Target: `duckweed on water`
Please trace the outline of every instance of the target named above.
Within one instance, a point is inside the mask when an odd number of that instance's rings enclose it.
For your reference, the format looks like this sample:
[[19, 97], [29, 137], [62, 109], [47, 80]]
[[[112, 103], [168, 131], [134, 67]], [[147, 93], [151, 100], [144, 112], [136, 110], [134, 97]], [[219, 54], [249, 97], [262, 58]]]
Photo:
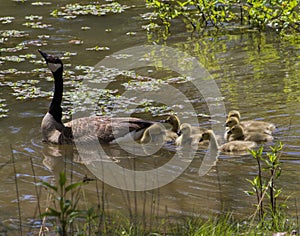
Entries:
[[38, 46], [39, 47], [44, 46], [48, 44], [46, 41], [38, 40], [29, 40], [24, 43], [27, 45], [31, 45]]
[[40, 39], [49, 39], [50, 37], [50, 35], [38, 35], [37, 37]]
[[80, 28], [83, 30], [90, 30], [91, 28], [92, 27], [84, 26]]
[[37, 20], [42, 20], [43, 18], [43, 16], [33, 15], [29, 15], [31, 16], [25, 16], [25, 19], [28, 20], [32, 21]]
[[0, 36], [3, 37], [11, 37], [16, 38], [28, 36], [30, 34], [25, 33], [25, 31], [13, 30], [3, 30], [5, 31], [0, 31]]
[[0, 118], [8, 117], [7, 116], [7, 114], [9, 110], [5, 107], [7, 107], [6, 101], [5, 99], [1, 99], [0, 97]]
[[40, 22], [26, 22], [21, 25], [23, 25], [30, 28], [37, 29], [41, 29], [48, 28], [52, 26], [51, 24], [47, 24]]
[[13, 82], [7, 82], [6, 85], [13, 89], [13, 91], [12, 95], [16, 96], [17, 101], [18, 100], [22, 100], [35, 98], [46, 97], [50, 96], [52, 94], [51, 92], [47, 92], [41, 91], [41, 89], [35, 85], [39, 83], [39, 81], [37, 80], [19, 80], [21, 81]]
[[34, 2], [30, 4], [34, 6], [40, 6], [49, 5], [53, 4], [50, 2]]
[[55, 17], [63, 17], [67, 19], [72, 19], [78, 17], [76, 16], [85, 15], [103, 16], [109, 13], [120, 13], [129, 8], [129, 6], [125, 5], [121, 5], [120, 3], [116, 2], [110, 2], [112, 3], [100, 4], [96, 4], [98, 3], [92, 4], [85, 4], [87, 5], [77, 3], [73, 4], [68, 4], [64, 6], [59, 9], [52, 11], [51, 15]]
[[125, 90], [134, 90], [138, 89], [140, 91], [155, 91], [159, 90], [162, 84], [166, 84], [167, 83], [161, 80], [153, 79], [149, 79], [149, 81], [136, 81], [132, 80], [126, 83], [121, 84], [127, 89]]
[[21, 43], [16, 46], [11, 48], [2, 48], [1, 47], [0, 52], [16, 52], [26, 49], [28, 49], [24, 43]]
[[25, 59], [18, 56], [6, 56], [4, 57], [0, 57], [0, 60], [4, 61], [15, 62], [19, 63], [25, 61]]
[[130, 36], [134, 36], [138, 33], [134, 32], [127, 32], [126, 35]]
[[0, 17], [0, 23], [3, 24], [7, 24], [12, 23], [15, 18], [16, 17], [9, 16], [5, 16], [7, 17]]
[[97, 46], [90, 48], [86, 48], [87, 51], [107, 51], [111, 49], [108, 47], [102, 46], [98, 46], [97, 44]]
[[71, 44], [79, 45], [83, 44], [83, 41], [82, 40], [74, 39], [67, 42]]

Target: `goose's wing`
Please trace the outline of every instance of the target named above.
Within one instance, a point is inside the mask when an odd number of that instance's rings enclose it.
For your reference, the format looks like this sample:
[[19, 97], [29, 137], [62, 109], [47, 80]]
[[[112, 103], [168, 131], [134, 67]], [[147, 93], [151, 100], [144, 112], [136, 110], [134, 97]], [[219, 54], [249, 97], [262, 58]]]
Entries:
[[[123, 137], [128, 134], [132, 132], [136, 132], [142, 131], [154, 123], [152, 122], [143, 120], [138, 118], [124, 117], [116, 118], [106, 117], [94, 116], [92, 117], [87, 117], [75, 119], [65, 124], [67, 127], [71, 127], [72, 129], [73, 136], [76, 140], [81, 141], [85, 141], [94, 140], [98, 139], [101, 142], [105, 142], [107, 143], [119, 138]], [[134, 137], [135, 140], [141, 137]], [[139, 136], [143, 133], [140, 132]]]

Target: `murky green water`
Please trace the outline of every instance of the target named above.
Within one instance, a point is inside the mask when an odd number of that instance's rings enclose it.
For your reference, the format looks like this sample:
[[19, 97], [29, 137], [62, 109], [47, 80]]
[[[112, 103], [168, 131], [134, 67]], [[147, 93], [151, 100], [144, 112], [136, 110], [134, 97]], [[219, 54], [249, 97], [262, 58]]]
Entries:
[[[52, 93], [52, 78], [38, 54], [37, 49], [61, 56], [65, 64], [65, 83], [64, 114], [66, 119], [70, 119], [70, 113], [82, 104], [83, 99], [74, 105], [74, 96], [80, 97], [90, 92], [81, 88], [82, 83], [87, 77], [86, 68], [94, 65], [107, 56], [126, 48], [146, 44], [153, 44], [150, 35], [141, 27], [149, 23], [140, 16], [146, 12], [141, 1], [121, 1], [126, 7], [122, 13], [108, 13], [104, 16], [80, 15], [73, 19], [50, 16], [51, 12], [75, 1], [51, 1], [49, 5], [40, 6], [28, 2], [0, 1], [1, 17], [12, 16], [12, 23], [5, 22], [10, 18], [3, 19], [1, 23], [0, 88], [0, 151], [2, 183], [0, 187], [0, 216], [2, 223], [0, 229], [12, 232], [17, 228], [18, 212], [14, 170], [11, 160], [13, 154], [15, 163], [23, 224], [29, 227], [33, 219], [38, 219], [37, 196], [39, 196], [42, 212], [46, 206], [47, 192], [40, 188], [36, 189], [34, 183], [43, 180], [51, 181], [64, 167], [77, 180], [85, 176], [94, 177], [83, 164], [71, 161], [71, 154], [63, 147], [52, 146], [41, 142], [40, 127], [41, 120], [47, 110]], [[191, 38], [191, 34], [175, 33], [181, 31], [180, 26], [164, 44], [186, 52], [197, 58], [212, 75], [218, 86], [223, 98], [214, 98], [216, 103], [221, 99], [228, 110], [239, 109], [245, 119], [259, 119], [275, 123], [278, 127], [274, 138], [283, 142], [285, 146], [282, 156], [283, 170], [280, 184], [284, 189], [286, 196], [293, 193], [290, 203], [291, 214], [295, 214], [294, 207], [295, 199], [299, 192], [300, 116], [300, 84], [299, 80], [300, 64], [300, 44], [280, 40], [274, 35], [259, 35], [254, 32], [239, 34], [234, 33], [215, 37]], [[216, 165], [202, 178], [197, 173], [206, 150], [199, 150], [191, 164], [184, 173], [171, 183], [159, 189], [142, 193], [127, 192], [105, 185], [103, 193], [107, 200], [107, 208], [120, 210], [126, 214], [137, 201], [139, 210], [162, 216], [167, 215], [174, 217], [185, 215], [198, 214], [206, 217], [225, 211], [233, 212], [242, 217], [254, 211], [254, 198], [246, 197], [243, 191], [251, 188], [246, 180], [253, 177], [256, 171], [255, 162], [248, 156], [220, 156]], [[217, 120], [225, 120], [225, 114], [218, 114], [210, 119], [207, 105], [189, 82], [168, 71], [139, 68], [136, 73], [148, 78], [149, 84], [153, 87], [157, 78], [164, 82], [157, 86], [162, 89], [165, 84], [171, 84], [189, 97], [198, 115], [198, 120], [201, 125], [207, 128]], [[166, 147], [161, 155], [134, 159], [137, 166], [144, 169], [157, 167], [166, 162], [166, 157], [172, 156], [175, 151], [175, 147]], [[118, 103], [114, 92], [112, 96], [103, 95], [105, 103], [101, 102], [99, 112], [124, 112], [123, 108], [129, 105], [128, 98], [118, 97]], [[169, 112], [167, 107], [142, 106], [135, 112], [137, 116], [152, 120], [158, 119]], [[129, 79], [136, 89], [144, 89], [140, 77], [119, 76], [110, 86], [121, 91], [130, 90]], [[98, 194], [95, 181], [86, 186], [87, 200], [92, 204], [97, 204]], [[133, 164], [123, 152], [114, 147], [114, 155], [120, 161], [120, 165], [129, 166]], [[183, 107], [180, 116], [187, 117], [195, 114], [185, 113], [185, 101], [177, 102], [174, 107]], [[108, 80], [114, 78], [114, 72], [106, 71]], [[87, 50], [95, 47], [100, 50]], [[153, 205], [154, 199], [157, 204]]]

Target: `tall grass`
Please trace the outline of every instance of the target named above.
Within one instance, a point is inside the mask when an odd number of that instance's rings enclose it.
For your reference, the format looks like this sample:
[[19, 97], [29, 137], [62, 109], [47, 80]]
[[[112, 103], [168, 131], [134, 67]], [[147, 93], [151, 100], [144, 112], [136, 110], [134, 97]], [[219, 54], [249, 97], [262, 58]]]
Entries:
[[[253, 191], [253, 195], [257, 195], [258, 202], [254, 210], [253, 216], [257, 215], [255, 210], [259, 209], [259, 218], [254, 217], [246, 219], [235, 219], [232, 212], [226, 213], [226, 212], [208, 219], [200, 217], [188, 217], [176, 218], [169, 213], [167, 206], [162, 212], [160, 204], [160, 193], [159, 189], [145, 192], [132, 192], [119, 190], [127, 207], [127, 211], [120, 212], [115, 210], [111, 210], [110, 201], [107, 194], [108, 190], [103, 182], [86, 176], [80, 180], [74, 181], [73, 171], [68, 169], [65, 165], [57, 178], [54, 182], [42, 182], [39, 188], [35, 185], [35, 192], [37, 196], [37, 213], [36, 219], [43, 219], [40, 229], [32, 228], [26, 233], [44, 235], [54, 234], [63, 235], [125, 235], [129, 236], [148, 235], [188, 235], [192, 236], [209, 235], [270, 235], [274, 232], [282, 231], [289, 232], [298, 228], [298, 223], [288, 217], [278, 198], [282, 191], [278, 192], [277, 184], [280, 175], [275, 173], [280, 169], [279, 156], [277, 160], [273, 154], [278, 156], [281, 146], [271, 148], [271, 154], [265, 153], [271, 162], [263, 165], [260, 161], [267, 161], [263, 157], [263, 150], [259, 149], [256, 154], [252, 152], [252, 155], [261, 158], [258, 162], [258, 174], [261, 181], [258, 178], [257, 185], [252, 186], [257, 192]], [[14, 167], [16, 191], [18, 202], [20, 236], [25, 233], [22, 221], [19, 186], [13, 152], [12, 155], [12, 163]], [[89, 202], [86, 191], [86, 185], [95, 185], [96, 202]], [[266, 170], [272, 176], [268, 178], [268, 181], [264, 181], [262, 177], [267, 177], [264, 173]], [[47, 201], [40, 193], [45, 192], [45, 188], [47, 191]], [[31, 160], [32, 170], [35, 176], [35, 172], [33, 162]], [[37, 182], [36, 177], [33, 182]], [[269, 188], [273, 188], [272, 192]]]

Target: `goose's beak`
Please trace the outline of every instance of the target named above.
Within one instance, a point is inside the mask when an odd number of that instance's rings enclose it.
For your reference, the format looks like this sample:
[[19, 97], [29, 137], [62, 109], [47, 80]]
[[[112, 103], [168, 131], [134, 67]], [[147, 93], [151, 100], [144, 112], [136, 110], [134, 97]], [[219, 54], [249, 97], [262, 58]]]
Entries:
[[40, 51], [42, 50], [38, 49], [39, 52], [46, 61], [48, 64], [48, 54], [45, 54], [47, 53]]

